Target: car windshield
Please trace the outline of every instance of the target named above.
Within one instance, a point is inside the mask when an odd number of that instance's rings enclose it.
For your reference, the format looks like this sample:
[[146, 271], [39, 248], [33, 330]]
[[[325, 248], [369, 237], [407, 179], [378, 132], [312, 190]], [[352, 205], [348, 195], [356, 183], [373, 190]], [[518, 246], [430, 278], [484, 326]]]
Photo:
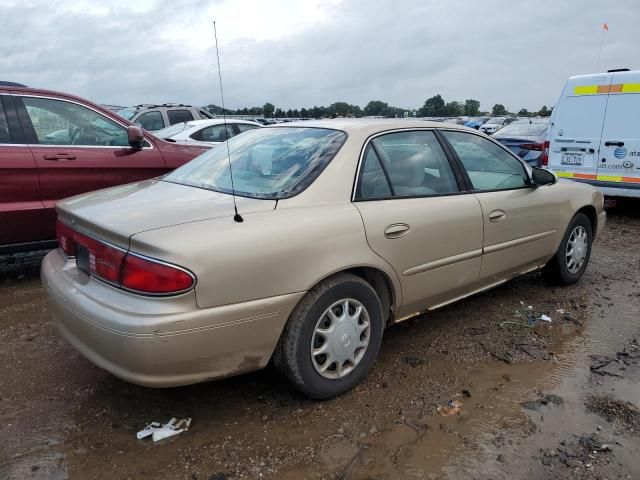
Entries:
[[535, 136], [542, 136], [548, 126], [548, 122], [544, 121], [537, 121], [521, 120], [519, 121], [515, 121], [499, 130], [499, 134], [502, 135]]
[[156, 137], [164, 139], [170, 138], [186, 129], [191, 125], [187, 122], [181, 122], [161, 129], [153, 132]]
[[497, 118], [492, 118], [487, 121], [486, 123], [489, 124], [501, 124], [505, 119], [502, 117], [495, 117]]
[[[346, 138], [345, 132], [329, 129], [301, 127], [278, 127], [270, 128], [252, 129], [208, 151], [164, 177], [164, 181], [172, 182], [225, 193], [232, 193], [231, 178], [233, 178], [235, 194], [245, 197], [267, 199], [277, 199], [290, 197], [303, 190], [314, 181], [342, 146]], [[230, 154], [232, 168], [230, 171], [227, 144]]]
[[127, 120], [131, 120], [131, 118], [135, 115], [137, 110], [133, 108], [125, 108], [118, 111], [117, 112], [118, 115]]

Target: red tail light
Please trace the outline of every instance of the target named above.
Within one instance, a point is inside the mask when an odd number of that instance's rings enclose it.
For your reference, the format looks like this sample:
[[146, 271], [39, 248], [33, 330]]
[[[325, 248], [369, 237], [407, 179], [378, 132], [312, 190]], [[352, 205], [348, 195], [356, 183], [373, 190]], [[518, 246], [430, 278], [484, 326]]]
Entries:
[[530, 143], [528, 144], [520, 144], [519, 146], [521, 149], [538, 151], [542, 151], [543, 149], [543, 144], [539, 143]]
[[56, 226], [57, 240], [60, 248], [67, 257], [75, 257], [75, 242], [73, 237], [75, 232], [69, 227], [65, 224], [58, 220]]
[[58, 220], [57, 227], [58, 242], [63, 253], [68, 257], [76, 257], [76, 262], [78, 269], [92, 276], [107, 282], [114, 286], [142, 293], [160, 295], [176, 294], [188, 290], [194, 286], [195, 280], [191, 274], [181, 268], [164, 263], [140, 257], [75, 231], [71, 228]]
[[543, 145], [542, 154], [540, 160], [541, 167], [542, 166], [547, 166], [548, 164], [548, 160], [550, 143], [549, 141], [545, 141]]
[[121, 283], [122, 287], [141, 292], [153, 294], [162, 294], [175, 293], [190, 289], [194, 283], [193, 277], [185, 271], [172, 266], [156, 262], [129, 254], [125, 257], [122, 269]]

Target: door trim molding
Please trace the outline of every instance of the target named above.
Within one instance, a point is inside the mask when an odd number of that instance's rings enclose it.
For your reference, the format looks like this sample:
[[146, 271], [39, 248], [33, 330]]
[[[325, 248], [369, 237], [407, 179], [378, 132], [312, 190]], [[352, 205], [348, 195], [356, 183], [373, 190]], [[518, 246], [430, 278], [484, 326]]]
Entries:
[[402, 276], [411, 276], [415, 275], [439, 268], [461, 262], [467, 260], [480, 257], [482, 254], [482, 249], [478, 249], [432, 261], [427, 263], [412, 267], [402, 272]]
[[534, 241], [549, 237], [556, 234], [557, 230], [551, 230], [542, 232], [524, 237], [519, 238], [505, 242], [496, 244], [490, 246], [484, 247], [484, 254], [487, 254], [496, 252], [517, 246]]

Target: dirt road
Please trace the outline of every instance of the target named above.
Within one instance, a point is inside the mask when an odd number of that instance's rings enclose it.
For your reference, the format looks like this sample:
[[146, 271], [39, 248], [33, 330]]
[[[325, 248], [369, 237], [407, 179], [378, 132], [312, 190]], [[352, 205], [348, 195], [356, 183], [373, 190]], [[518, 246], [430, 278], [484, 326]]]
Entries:
[[[379, 359], [367, 379], [353, 391], [327, 402], [311, 402], [298, 396], [270, 370], [218, 382], [165, 390], [146, 389], [124, 383], [84, 359], [58, 335], [49, 315], [38, 276], [38, 255], [3, 258], [0, 267], [0, 479], [44, 478], [187, 478], [191, 479], [264, 478], [292, 479], [501, 478], [640, 478], [640, 204], [609, 212], [608, 229], [594, 248], [591, 264], [579, 285], [565, 288], [548, 286], [537, 272], [485, 293], [387, 330]], [[136, 438], [136, 432], [151, 421], [165, 421], [172, 417], [193, 417], [190, 431], [156, 444]], [[527, 322], [543, 314], [553, 321]]]

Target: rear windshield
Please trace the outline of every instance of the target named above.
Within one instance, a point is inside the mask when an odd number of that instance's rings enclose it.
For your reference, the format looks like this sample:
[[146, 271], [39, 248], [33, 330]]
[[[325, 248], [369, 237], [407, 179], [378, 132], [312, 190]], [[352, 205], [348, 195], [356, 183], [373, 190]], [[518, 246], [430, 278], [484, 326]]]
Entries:
[[169, 138], [181, 132], [191, 125], [187, 122], [178, 123], [161, 129], [153, 132], [156, 137], [164, 139]]
[[125, 108], [118, 111], [117, 112], [118, 115], [123, 118], [127, 120], [131, 120], [131, 119], [137, 112], [138, 111], [134, 108]]
[[[237, 195], [254, 198], [269, 199], [286, 198], [297, 194], [313, 182], [335, 155], [344, 143], [347, 135], [343, 132], [329, 129], [289, 127], [252, 129], [229, 140], [228, 145], [230, 154], [234, 187]], [[222, 143], [164, 177], [164, 181], [182, 184], [225, 193], [232, 193], [231, 179], [227, 149], [227, 143]]]
[[530, 136], [542, 136], [548, 126], [548, 122], [530, 122], [527, 120], [513, 122], [499, 130], [499, 134], [502, 136], [507, 135]]

